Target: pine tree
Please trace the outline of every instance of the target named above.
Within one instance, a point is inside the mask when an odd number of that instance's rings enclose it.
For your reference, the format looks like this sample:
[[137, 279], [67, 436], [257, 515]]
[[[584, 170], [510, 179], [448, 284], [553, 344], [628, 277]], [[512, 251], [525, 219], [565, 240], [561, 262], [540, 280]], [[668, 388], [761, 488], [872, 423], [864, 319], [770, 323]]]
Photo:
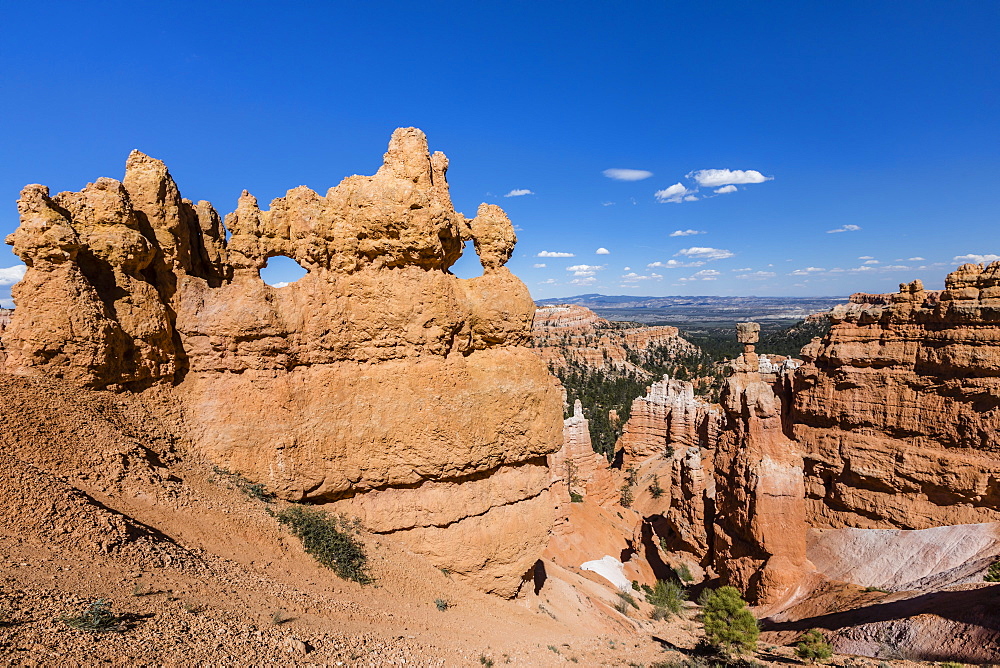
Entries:
[[702, 616], [706, 637], [709, 643], [717, 649], [726, 654], [734, 652], [738, 654], [755, 650], [760, 632], [756, 619], [736, 589], [731, 586], [725, 586], [704, 596]]

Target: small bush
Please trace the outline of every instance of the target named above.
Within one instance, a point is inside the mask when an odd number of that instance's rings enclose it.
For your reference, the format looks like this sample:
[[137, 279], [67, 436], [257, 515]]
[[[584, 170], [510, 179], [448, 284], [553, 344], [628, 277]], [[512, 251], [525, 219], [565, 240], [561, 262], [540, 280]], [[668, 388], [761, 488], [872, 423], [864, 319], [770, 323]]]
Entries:
[[833, 652], [831, 646], [826, 640], [822, 633], [817, 629], [812, 629], [804, 634], [797, 643], [795, 652], [798, 657], [806, 660], [811, 664], [817, 661], [824, 661], [832, 656]]
[[725, 586], [713, 591], [702, 597], [704, 601], [702, 615], [706, 637], [710, 645], [726, 655], [732, 653], [741, 654], [755, 649], [760, 632], [756, 619], [736, 589], [731, 586]]
[[630, 508], [634, 499], [632, 490], [628, 483], [625, 483], [620, 489], [620, 504], [626, 508]]
[[572, 503], [582, 503], [584, 499], [583, 495], [577, 492], [570, 492], [570, 499]]
[[485, 655], [481, 655], [479, 658], [480, 663], [487, 668], [492, 668], [494, 665], [494, 661], [490, 658], [486, 657]]
[[986, 574], [984, 577], [984, 581], [989, 582], [1000, 582], [1000, 560], [990, 565]]
[[275, 514], [275, 518], [301, 540], [306, 552], [315, 558], [320, 564], [333, 570], [339, 577], [363, 584], [370, 584], [372, 580], [367, 571], [367, 558], [362, 544], [356, 536], [357, 525], [352, 525], [344, 518], [329, 514], [321, 510], [297, 506], [291, 506]]
[[682, 562], [681, 564], [673, 569], [679, 580], [684, 583], [690, 583], [694, 581], [694, 578], [687, 564]]
[[121, 618], [112, 612], [110, 603], [101, 598], [90, 603], [78, 616], [62, 616], [57, 619], [73, 628], [86, 631], [99, 632], [122, 631]]
[[652, 477], [652, 482], [649, 488], [650, 493], [653, 499], [659, 499], [663, 494], [665, 490], [661, 487], [658, 480], [658, 476], [654, 474]]
[[639, 609], [639, 606], [632, 594], [627, 591], [623, 590], [618, 590], [618, 594], [620, 601], [635, 609]]
[[272, 623], [279, 626], [286, 623], [291, 621], [295, 618], [284, 611], [279, 609], [272, 614], [271, 619]]
[[633, 580], [631, 583], [631, 586], [634, 591], [640, 591], [640, 586], [637, 580]]
[[678, 584], [658, 579], [651, 592], [646, 595], [647, 602], [654, 606], [653, 618], [658, 620], [667, 618], [672, 614], [678, 614], [681, 610], [684, 602], [688, 597], [687, 592]]
[[443, 599], [437, 598], [434, 602], [437, 610], [443, 612], [448, 610], [452, 606], [449, 602]]
[[268, 503], [272, 502], [274, 498], [274, 494], [268, 491], [262, 483], [255, 483], [249, 480], [239, 473], [235, 473], [219, 467], [215, 466], [212, 473], [225, 479], [236, 489], [251, 498]]

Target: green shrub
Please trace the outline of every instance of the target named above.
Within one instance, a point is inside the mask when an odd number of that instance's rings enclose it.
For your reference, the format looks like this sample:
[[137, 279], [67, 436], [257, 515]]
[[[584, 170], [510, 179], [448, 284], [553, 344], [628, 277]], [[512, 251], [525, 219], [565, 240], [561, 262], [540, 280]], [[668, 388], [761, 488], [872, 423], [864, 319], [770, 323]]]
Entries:
[[647, 602], [654, 606], [653, 619], [664, 619], [673, 614], [678, 614], [681, 610], [684, 602], [688, 596], [686, 591], [678, 584], [658, 579], [651, 592], [646, 595]]
[[443, 599], [438, 598], [434, 600], [435, 605], [438, 610], [443, 612], [448, 610], [451, 606], [449, 602]]
[[344, 518], [329, 514], [321, 510], [297, 506], [291, 506], [274, 515], [279, 522], [288, 527], [291, 532], [302, 541], [305, 551], [312, 556], [322, 565], [333, 570], [339, 577], [367, 585], [372, 581], [367, 571], [367, 558], [362, 544], [356, 536], [356, 525], [352, 525]]
[[674, 571], [680, 581], [684, 583], [689, 583], [694, 581], [694, 578], [687, 564], [683, 562], [678, 566], [674, 567]]
[[757, 621], [736, 589], [731, 586], [724, 586], [707, 594], [704, 598], [702, 616], [706, 637], [710, 645], [727, 655], [733, 652], [741, 654], [755, 649], [760, 632]]
[[631, 607], [635, 609], [639, 609], [639, 606], [632, 594], [627, 591], [623, 590], [618, 590], [618, 594], [620, 601]]
[[631, 507], [632, 503], [634, 499], [632, 490], [628, 483], [626, 483], [621, 487], [620, 492], [620, 503], [623, 507], [627, 508]]
[[492, 668], [494, 665], [494, 661], [490, 658], [486, 657], [485, 655], [481, 655], [479, 658], [480, 663], [487, 668]]
[[570, 499], [572, 503], [582, 503], [584, 499], [583, 495], [577, 492], [572, 492], [571, 490], [570, 495]]
[[99, 599], [90, 603], [78, 616], [62, 616], [57, 619], [73, 628], [86, 631], [99, 632], [119, 631], [123, 630], [120, 617], [111, 612], [111, 604], [103, 599]]
[[274, 494], [268, 491], [262, 483], [255, 483], [249, 480], [239, 473], [235, 473], [214, 465], [213, 473], [228, 481], [233, 487], [247, 496], [266, 503], [270, 503], [274, 498]]
[[649, 487], [650, 493], [653, 499], [659, 499], [663, 494], [665, 490], [659, 485], [658, 475], [653, 474], [652, 478], [652, 482]]
[[989, 582], [1000, 582], [1000, 560], [992, 564], [988, 569], [987, 573], [984, 577], [984, 581]]
[[812, 629], [804, 634], [797, 643], [795, 652], [798, 657], [806, 660], [811, 664], [818, 660], [823, 661], [830, 658], [833, 653], [831, 645], [826, 640], [822, 633], [817, 629]]

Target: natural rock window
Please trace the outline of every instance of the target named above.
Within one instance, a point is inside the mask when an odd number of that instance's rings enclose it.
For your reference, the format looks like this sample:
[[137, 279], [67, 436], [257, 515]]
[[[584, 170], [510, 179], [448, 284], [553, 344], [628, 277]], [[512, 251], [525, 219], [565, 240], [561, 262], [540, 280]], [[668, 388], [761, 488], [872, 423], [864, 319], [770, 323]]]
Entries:
[[279, 255], [268, 258], [264, 267], [260, 269], [260, 277], [267, 284], [276, 288], [285, 287], [297, 281], [307, 274], [307, 270], [290, 257]]

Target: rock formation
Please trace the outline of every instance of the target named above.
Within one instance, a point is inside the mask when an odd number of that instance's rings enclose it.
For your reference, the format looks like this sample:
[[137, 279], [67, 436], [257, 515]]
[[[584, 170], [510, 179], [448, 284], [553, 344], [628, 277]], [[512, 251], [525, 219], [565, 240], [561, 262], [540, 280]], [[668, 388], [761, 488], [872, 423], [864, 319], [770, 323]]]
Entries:
[[611, 371], [628, 371], [646, 378], [647, 372], [635, 364], [633, 360], [644, 361], [653, 353], [671, 358], [696, 352], [697, 348], [680, 336], [678, 328], [670, 326], [632, 326], [628, 323], [615, 323], [607, 321], [585, 307], [577, 305], [542, 306], [536, 310], [532, 328], [534, 348], [546, 363], [556, 368], [564, 368], [571, 362], [590, 368]]
[[717, 571], [727, 583], [735, 584], [754, 603], [773, 603], [790, 594], [805, 574], [814, 569], [806, 558], [805, 511], [802, 456], [784, 431], [781, 400], [760, 372], [760, 360], [754, 351], [760, 328], [756, 323], [738, 323], [738, 340], [745, 345], [743, 354], [733, 362], [722, 399], [727, 418], [716, 449], [715, 462], [716, 488], [715, 501], [714, 564]]
[[619, 495], [620, 476], [615, 474], [609, 466], [607, 460], [593, 449], [587, 420], [584, 416], [581, 402], [576, 400], [574, 406], [574, 414], [564, 420], [563, 439], [563, 448], [547, 457], [554, 485], [554, 494], [564, 501], [569, 501], [574, 493], [591, 500], [601, 506], [617, 500]]
[[793, 428], [805, 459], [807, 509], [810, 525], [821, 528], [847, 527], [921, 529], [939, 526], [1000, 520], [1000, 441], [996, 438], [1000, 427], [1000, 262], [987, 266], [967, 264], [947, 276], [944, 292], [925, 291], [919, 281], [901, 285], [898, 294], [853, 296], [850, 303], [833, 310], [834, 325], [825, 340], [815, 340], [802, 351], [807, 363], [795, 373]]
[[[92, 388], [124, 389], [170, 399], [193, 445], [216, 463], [263, 483], [284, 499], [329, 503], [361, 517], [372, 531], [394, 534], [439, 566], [473, 580], [484, 589], [511, 596], [543, 547], [551, 517], [545, 456], [561, 443], [560, 397], [543, 364], [527, 347], [534, 307], [526, 287], [504, 267], [517, 239], [503, 210], [485, 203], [470, 221], [452, 208], [445, 175], [449, 163], [442, 153], [429, 154], [425, 135], [412, 127], [395, 131], [377, 175], [349, 177], [323, 195], [298, 186], [263, 211], [246, 191], [224, 224], [209, 203], [184, 200], [162, 162], [133, 151], [122, 182], [104, 177], [77, 193], [50, 195], [43, 185], [26, 186], [19, 202], [21, 225], [7, 240], [29, 268], [13, 292], [18, 307], [3, 337], [7, 372], [67, 378]], [[264, 284], [258, 271], [277, 254], [295, 259], [309, 273], [286, 288]], [[462, 281], [448, 271], [471, 240], [485, 269], [482, 277]]]

